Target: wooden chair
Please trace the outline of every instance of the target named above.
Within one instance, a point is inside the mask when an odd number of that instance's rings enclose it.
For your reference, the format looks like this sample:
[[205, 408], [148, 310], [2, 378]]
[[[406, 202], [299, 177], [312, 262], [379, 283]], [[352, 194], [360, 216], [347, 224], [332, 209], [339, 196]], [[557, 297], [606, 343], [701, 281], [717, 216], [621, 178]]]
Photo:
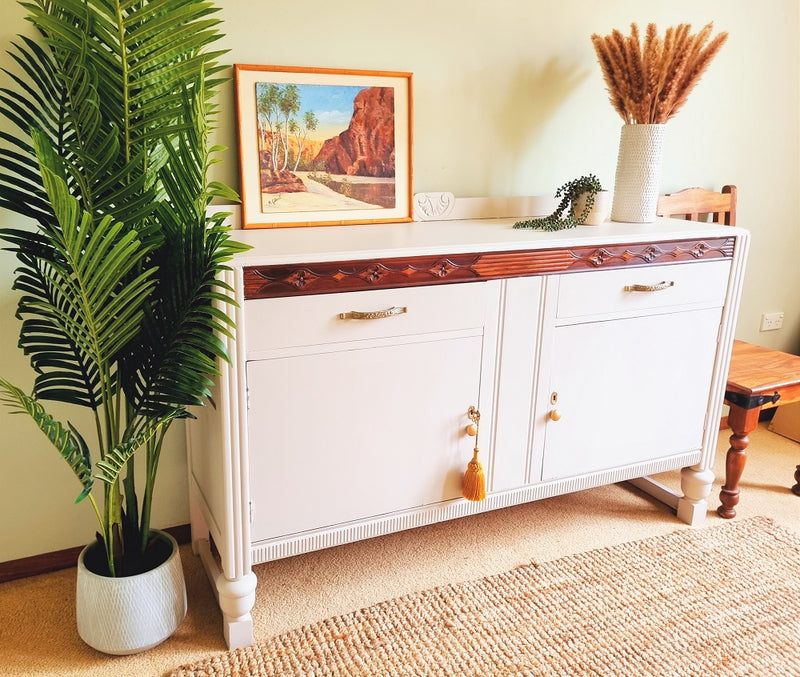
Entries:
[[667, 194], [660, 197], [657, 206], [657, 216], [678, 217], [694, 221], [707, 221], [710, 214], [712, 222], [736, 226], [736, 210], [737, 188], [732, 185], [724, 185], [720, 193], [700, 188], [688, 188], [673, 194]]
[[[726, 459], [726, 478], [720, 494], [721, 504], [717, 511], [722, 518], [733, 518], [736, 514], [735, 507], [739, 501], [739, 482], [745, 466], [748, 436], [757, 426], [761, 409], [775, 406], [779, 399], [784, 404], [800, 400], [800, 357], [735, 340], [726, 385], [725, 400], [730, 408], [727, 422], [733, 433]], [[710, 214], [712, 222], [736, 226], [736, 205], [737, 191], [735, 186], [725, 185], [719, 193], [695, 187], [659, 197], [656, 215], [682, 218], [695, 221], [707, 221]], [[791, 490], [800, 496], [800, 464], [795, 473], [797, 483]]]

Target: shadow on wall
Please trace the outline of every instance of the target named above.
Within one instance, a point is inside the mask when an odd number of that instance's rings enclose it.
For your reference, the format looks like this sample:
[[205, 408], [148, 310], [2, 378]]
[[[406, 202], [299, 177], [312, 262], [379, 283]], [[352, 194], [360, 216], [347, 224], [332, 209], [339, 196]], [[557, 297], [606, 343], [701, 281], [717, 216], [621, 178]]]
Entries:
[[[510, 79], [511, 85], [507, 90], [507, 100], [497, 102], [497, 136], [509, 151], [509, 157], [516, 160], [526, 153], [531, 144], [543, 135], [547, 121], [551, 119], [575, 90], [592, 75], [590, 70], [574, 65], [569, 64], [557, 57], [552, 57], [539, 67], [534, 64], [521, 64], [516, 74]], [[520, 124], [520, 111], [524, 111], [524, 124]]]
[[[547, 124], [557, 113], [572, 94], [592, 74], [589, 69], [569, 64], [557, 57], [552, 57], [539, 67], [534, 64], [520, 64], [516, 67], [498, 71], [486, 65], [481, 72], [464, 74], [454, 93], [455, 100], [467, 104], [458, 112], [460, 125], [473, 130], [472, 139], [454, 140], [461, 148], [441, 148], [446, 157], [463, 155], [463, 169], [471, 184], [489, 186], [510, 181], [532, 146], [544, 135]], [[475, 82], [485, 83], [480, 91], [476, 91]], [[473, 154], [464, 156], [464, 148], [470, 148]]]

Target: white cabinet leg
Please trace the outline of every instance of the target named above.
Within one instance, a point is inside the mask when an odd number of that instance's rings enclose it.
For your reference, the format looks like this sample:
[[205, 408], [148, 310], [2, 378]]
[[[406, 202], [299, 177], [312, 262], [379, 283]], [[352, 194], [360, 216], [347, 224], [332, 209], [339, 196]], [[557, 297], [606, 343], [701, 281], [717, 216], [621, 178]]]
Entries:
[[699, 469], [695, 466], [681, 469], [681, 487], [683, 495], [678, 502], [677, 515], [680, 520], [693, 526], [700, 526], [705, 521], [708, 505], [706, 500], [710, 493], [714, 479], [714, 473], [709, 469]]
[[199, 553], [219, 605], [223, 615], [223, 630], [225, 639], [229, 649], [241, 648], [251, 645], [253, 641], [253, 625], [251, 611], [255, 603], [255, 594], [257, 582], [257, 576], [251, 571], [236, 579], [229, 579], [224, 576], [215, 557], [211, 552], [209, 541], [199, 541]]
[[253, 642], [253, 623], [251, 613], [245, 616], [237, 619], [232, 619], [223, 613], [223, 631], [226, 644], [229, 650], [251, 646]]
[[221, 575], [217, 578], [216, 583], [219, 605], [223, 615], [223, 626], [225, 639], [229, 649], [251, 646], [253, 639], [253, 624], [251, 612], [255, 602], [255, 594], [257, 577], [251, 572], [239, 579], [230, 580]]

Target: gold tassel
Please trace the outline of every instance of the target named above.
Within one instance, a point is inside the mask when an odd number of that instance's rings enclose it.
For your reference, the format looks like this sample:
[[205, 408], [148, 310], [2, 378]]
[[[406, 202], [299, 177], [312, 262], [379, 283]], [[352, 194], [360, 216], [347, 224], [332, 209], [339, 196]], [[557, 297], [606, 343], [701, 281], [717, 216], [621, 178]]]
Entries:
[[475, 437], [475, 445], [472, 459], [468, 464], [467, 469], [463, 477], [462, 492], [462, 496], [466, 499], [472, 501], [483, 501], [486, 497], [486, 486], [484, 470], [478, 458], [479, 453], [478, 442], [478, 434], [480, 414], [478, 410], [474, 407], [469, 407], [468, 416], [472, 422], [467, 429], [467, 433]]
[[477, 445], [474, 450], [472, 461], [469, 462], [463, 479], [462, 494], [465, 499], [472, 501], [483, 501], [486, 497], [486, 491], [484, 470], [478, 458], [479, 451]]

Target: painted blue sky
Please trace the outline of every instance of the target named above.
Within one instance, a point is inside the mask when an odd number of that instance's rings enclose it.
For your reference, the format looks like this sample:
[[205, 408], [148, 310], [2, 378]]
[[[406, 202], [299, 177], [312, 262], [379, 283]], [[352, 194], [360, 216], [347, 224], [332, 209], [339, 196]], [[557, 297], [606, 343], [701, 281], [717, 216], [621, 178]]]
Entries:
[[[354, 98], [364, 87], [354, 86], [310, 85], [297, 85], [300, 96], [300, 111], [296, 118], [301, 122], [304, 114], [308, 109], [314, 112], [319, 122], [319, 127], [313, 136], [324, 139], [337, 135], [348, 127], [352, 115]], [[267, 83], [257, 83], [257, 93], [260, 86]]]

